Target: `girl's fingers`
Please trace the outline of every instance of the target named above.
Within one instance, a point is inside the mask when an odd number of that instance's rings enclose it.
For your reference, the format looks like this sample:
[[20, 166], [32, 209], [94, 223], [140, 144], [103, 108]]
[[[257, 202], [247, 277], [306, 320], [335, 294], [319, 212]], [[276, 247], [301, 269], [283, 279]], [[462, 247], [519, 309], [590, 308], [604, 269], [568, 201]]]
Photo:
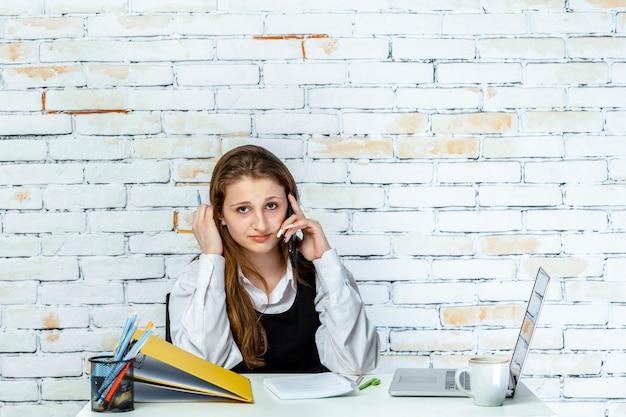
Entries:
[[[287, 241], [300, 230], [303, 234], [302, 238], [305, 234], [309, 234], [314, 235], [315, 228], [314, 230], [315, 223], [308, 219], [297, 219], [296, 221], [285, 226], [282, 230], [284, 234], [284, 240]], [[281, 234], [281, 231], [278, 232]]]
[[[291, 223], [281, 228], [278, 232], [276, 237], [279, 238], [290, 229], [293, 228], [295, 223]], [[285, 239], [287, 238], [285, 235]]]
[[291, 193], [287, 195], [290, 204], [291, 204], [293, 211], [295, 215], [302, 216], [306, 217], [303, 212], [298, 202], [295, 197]]
[[209, 205], [200, 205], [194, 213], [192, 225], [192, 231], [203, 253], [212, 254], [222, 254], [223, 251], [223, 247], [218, 228], [213, 217], [214, 209]]
[[211, 206], [203, 204], [203, 205], [197, 207], [193, 214], [192, 223], [192, 229], [194, 225], [196, 228], [201, 228], [209, 226], [210, 228], [211, 223], [214, 223], [213, 218], [213, 210]]

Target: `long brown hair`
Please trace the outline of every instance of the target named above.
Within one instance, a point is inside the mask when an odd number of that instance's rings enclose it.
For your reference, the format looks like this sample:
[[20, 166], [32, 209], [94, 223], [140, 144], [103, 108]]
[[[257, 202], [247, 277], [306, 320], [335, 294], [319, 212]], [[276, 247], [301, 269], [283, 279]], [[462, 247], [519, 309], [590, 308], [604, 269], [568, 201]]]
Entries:
[[[223, 244], [223, 255], [225, 259], [225, 277], [226, 307], [232, 333], [248, 368], [255, 368], [264, 365], [262, 357], [267, 350], [268, 344], [266, 334], [250, 297], [239, 282], [238, 275], [238, 268], [253, 271], [265, 285], [265, 280], [250, 261], [246, 257], [240, 247], [232, 238], [226, 227], [222, 227], [220, 219], [224, 204], [227, 187], [245, 177], [256, 179], [261, 178], [268, 178], [283, 186], [298, 199], [298, 194], [296, 182], [284, 163], [268, 150], [254, 145], [245, 145], [233, 149], [224, 154], [214, 167], [210, 185], [210, 199], [214, 210], [213, 216], [220, 233]], [[287, 265], [287, 245], [282, 245], [283, 263]], [[294, 268], [294, 275], [298, 283], [302, 282]], [[300, 256], [299, 265], [304, 260]], [[303, 265], [304, 269], [309, 269], [307, 265]]]

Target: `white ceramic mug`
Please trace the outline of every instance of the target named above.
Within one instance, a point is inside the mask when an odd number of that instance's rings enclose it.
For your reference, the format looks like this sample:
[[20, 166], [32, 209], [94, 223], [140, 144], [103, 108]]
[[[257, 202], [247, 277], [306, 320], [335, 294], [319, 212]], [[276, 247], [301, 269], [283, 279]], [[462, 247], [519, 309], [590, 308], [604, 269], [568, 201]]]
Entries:
[[[481, 406], [502, 406], [508, 389], [509, 375], [509, 359], [501, 356], [477, 356], [469, 359], [469, 367], [456, 370], [455, 379], [457, 388], [464, 393], [473, 398], [475, 404]], [[463, 373], [467, 373], [469, 377], [470, 390], [465, 389], [461, 383], [460, 378]]]

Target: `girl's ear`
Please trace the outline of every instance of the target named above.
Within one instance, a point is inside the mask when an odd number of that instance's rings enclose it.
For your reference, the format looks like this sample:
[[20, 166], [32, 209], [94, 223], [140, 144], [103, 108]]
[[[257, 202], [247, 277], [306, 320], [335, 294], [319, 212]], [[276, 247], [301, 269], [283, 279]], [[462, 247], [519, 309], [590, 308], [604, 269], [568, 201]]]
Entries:
[[223, 218], [223, 217], [220, 212], [216, 209], [215, 210], [215, 214], [217, 214], [218, 218], [218, 219], [220, 222], [221, 226], [226, 226], [226, 224]]

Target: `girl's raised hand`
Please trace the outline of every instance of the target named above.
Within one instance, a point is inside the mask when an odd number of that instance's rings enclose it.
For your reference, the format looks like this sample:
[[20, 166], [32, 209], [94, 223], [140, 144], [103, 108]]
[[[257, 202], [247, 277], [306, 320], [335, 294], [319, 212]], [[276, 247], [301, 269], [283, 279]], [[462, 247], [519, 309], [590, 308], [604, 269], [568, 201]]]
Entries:
[[306, 217], [294, 196], [288, 193], [288, 198], [294, 212], [294, 214], [287, 218], [283, 223], [279, 232], [286, 242], [300, 229], [304, 235], [298, 246], [300, 251], [305, 258], [310, 261], [318, 259], [322, 257], [323, 253], [331, 248], [319, 222], [315, 220]]
[[220, 234], [213, 217], [213, 207], [210, 205], [203, 204], [198, 206], [193, 215], [192, 226], [193, 233], [201, 249], [202, 253], [207, 254], [213, 254], [222, 255], [223, 251], [223, 246]]

